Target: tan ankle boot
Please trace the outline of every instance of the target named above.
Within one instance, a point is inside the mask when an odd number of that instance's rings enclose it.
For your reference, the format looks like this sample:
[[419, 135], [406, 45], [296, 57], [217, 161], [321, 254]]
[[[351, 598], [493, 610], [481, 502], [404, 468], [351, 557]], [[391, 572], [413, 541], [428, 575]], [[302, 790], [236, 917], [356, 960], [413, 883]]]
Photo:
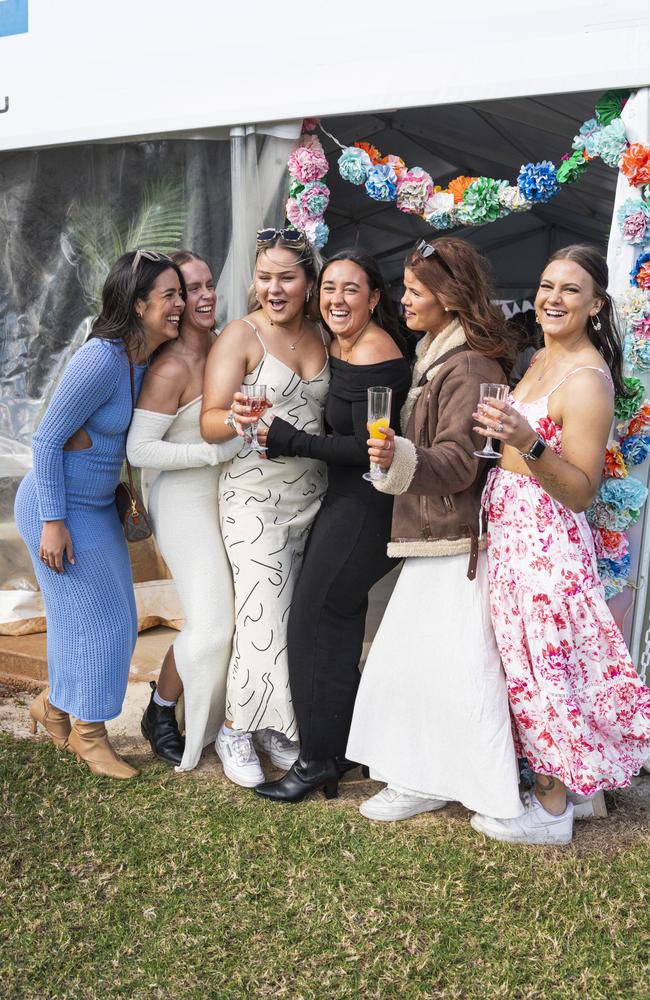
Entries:
[[92, 772], [98, 775], [119, 779], [127, 779], [137, 776], [139, 772], [120, 757], [113, 749], [108, 739], [105, 724], [101, 722], [84, 722], [76, 719], [72, 727], [69, 738], [69, 749], [76, 754], [78, 760], [83, 760]]
[[51, 704], [49, 700], [49, 689], [46, 689], [37, 696], [30, 706], [29, 713], [32, 721], [31, 725], [32, 733], [36, 734], [38, 722], [47, 730], [57, 749], [68, 749], [68, 739], [71, 729], [71, 725], [69, 715]]

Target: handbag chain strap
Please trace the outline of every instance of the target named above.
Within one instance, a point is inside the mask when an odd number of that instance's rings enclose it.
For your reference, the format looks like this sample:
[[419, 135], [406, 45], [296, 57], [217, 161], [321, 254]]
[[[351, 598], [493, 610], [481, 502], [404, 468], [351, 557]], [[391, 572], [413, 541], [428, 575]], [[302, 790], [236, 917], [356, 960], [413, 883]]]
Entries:
[[[133, 481], [132, 467], [125, 453], [125, 460], [130, 491], [131, 513], [135, 523], [137, 524], [139, 520], [139, 513], [137, 509], [136, 493]], [[134, 370], [132, 361], [129, 356], [130, 385], [132, 408], [131, 418], [132, 420], [135, 407]]]

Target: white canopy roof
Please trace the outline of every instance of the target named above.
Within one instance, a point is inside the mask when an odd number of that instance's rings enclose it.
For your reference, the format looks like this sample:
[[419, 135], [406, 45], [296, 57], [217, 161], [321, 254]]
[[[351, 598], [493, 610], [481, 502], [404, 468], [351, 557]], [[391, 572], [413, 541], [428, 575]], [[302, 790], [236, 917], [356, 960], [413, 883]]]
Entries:
[[[195, 0], [0, 0], [0, 112], [6, 95], [9, 110], [0, 115], [0, 150], [278, 121], [310, 115], [336, 115], [545, 94], [606, 89], [647, 84], [650, 43], [650, 13], [646, 7], [580, 0], [548, 0], [542, 5], [526, 5], [517, 0], [472, 0], [444, 6], [421, 0], [402, 5], [386, 0], [360, 5], [344, 0], [289, 6], [258, 0], [231, 3]], [[9, 35], [15, 9], [28, 6], [28, 32]]]

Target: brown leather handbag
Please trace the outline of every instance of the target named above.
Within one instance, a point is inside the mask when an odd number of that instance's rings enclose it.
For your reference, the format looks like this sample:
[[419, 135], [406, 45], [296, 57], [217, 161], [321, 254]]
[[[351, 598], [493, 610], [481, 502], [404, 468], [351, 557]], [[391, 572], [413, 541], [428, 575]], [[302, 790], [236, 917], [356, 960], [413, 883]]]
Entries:
[[[115, 501], [119, 518], [123, 526], [124, 534], [127, 542], [132, 543], [144, 540], [152, 536], [153, 532], [151, 523], [142, 499], [134, 484], [131, 466], [127, 458], [125, 458], [128, 480], [119, 482], [115, 492]], [[129, 358], [132, 407], [132, 414], [135, 407], [134, 376], [132, 363]]]

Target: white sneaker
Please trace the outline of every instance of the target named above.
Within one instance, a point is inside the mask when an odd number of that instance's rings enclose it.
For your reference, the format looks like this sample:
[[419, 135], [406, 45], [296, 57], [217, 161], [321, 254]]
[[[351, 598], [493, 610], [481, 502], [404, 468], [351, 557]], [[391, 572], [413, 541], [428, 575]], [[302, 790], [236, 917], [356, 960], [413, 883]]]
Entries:
[[380, 821], [396, 821], [408, 818], [424, 812], [439, 810], [448, 804], [447, 800], [434, 797], [425, 797], [405, 792], [386, 786], [383, 790], [362, 803], [359, 808], [360, 813], [367, 818]]
[[222, 726], [219, 731], [215, 743], [215, 750], [221, 761], [225, 775], [234, 783], [244, 787], [253, 787], [265, 781], [265, 776], [253, 744], [252, 733], [232, 730], [232, 734]]
[[473, 829], [493, 839], [514, 843], [561, 845], [567, 844], [572, 840], [573, 826], [573, 805], [569, 800], [563, 814], [555, 816], [547, 812], [533, 793], [526, 793], [524, 797], [525, 813], [519, 817], [507, 819], [499, 819], [477, 814], [473, 815], [470, 821]]
[[255, 732], [255, 741], [259, 749], [266, 753], [275, 766], [286, 771], [295, 763], [299, 755], [299, 744], [291, 741], [282, 733], [269, 728]]

